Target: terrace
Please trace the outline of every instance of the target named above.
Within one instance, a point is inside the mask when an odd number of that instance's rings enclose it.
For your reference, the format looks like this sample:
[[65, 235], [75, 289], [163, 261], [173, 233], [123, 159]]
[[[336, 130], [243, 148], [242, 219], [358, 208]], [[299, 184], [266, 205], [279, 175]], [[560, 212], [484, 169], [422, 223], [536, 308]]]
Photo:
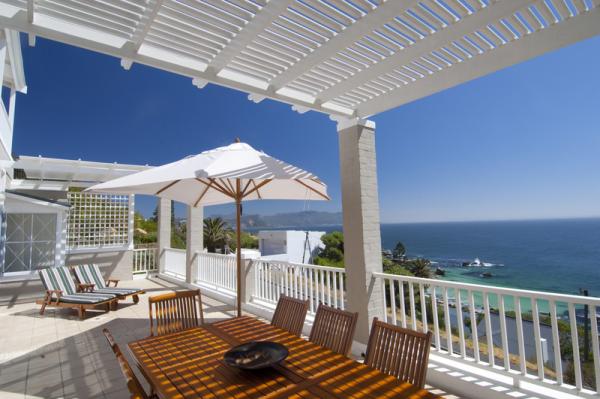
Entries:
[[135, 62], [188, 77], [198, 89], [213, 83], [242, 91], [255, 103], [270, 99], [290, 104], [295, 112], [322, 111], [337, 123], [346, 247], [345, 269], [246, 258], [242, 299], [244, 311], [269, 320], [280, 293], [309, 300], [308, 333], [318, 302], [360, 313], [352, 353], [358, 357], [364, 351], [373, 317], [435, 334], [429, 362], [428, 383], [453, 395], [476, 398], [537, 397], [598, 397], [600, 385], [600, 348], [596, 308], [600, 299], [413, 278], [382, 273], [375, 152], [375, 125], [368, 117], [600, 33], [600, 3], [596, 0], [481, 1], [469, 0], [384, 1], [214, 1], [108, 0], [92, 5], [77, 1], [0, 0], [0, 75], [10, 94], [0, 113], [1, 216], [0, 309], [0, 392], [3, 397], [123, 397], [124, 382], [118, 379], [107, 345], [100, 341], [100, 327], [108, 324], [122, 344], [147, 335], [146, 295], [140, 303], [78, 322], [65, 310], [55, 310], [40, 318], [32, 301], [44, 292], [35, 272], [40, 268], [87, 263], [99, 263], [104, 273], [123, 280], [125, 285], [145, 287], [151, 294], [179, 287], [200, 287], [205, 296], [209, 320], [229, 317], [235, 298], [235, 258], [203, 253], [201, 208], [188, 207], [187, 250], [170, 249], [170, 201], [159, 199], [157, 248], [133, 248], [134, 196], [83, 194], [79, 189], [147, 168], [140, 165], [125, 165], [22, 156], [14, 159], [11, 153], [17, 93], [27, 92], [18, 32], [24, 33], [33, 47], [38, 36], [117, 57], [127, 71]]

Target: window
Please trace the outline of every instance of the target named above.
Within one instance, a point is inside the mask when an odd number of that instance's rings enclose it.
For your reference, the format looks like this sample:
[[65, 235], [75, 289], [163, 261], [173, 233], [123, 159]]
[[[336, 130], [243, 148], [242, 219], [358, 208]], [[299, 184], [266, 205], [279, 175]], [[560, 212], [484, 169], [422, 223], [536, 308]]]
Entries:
[[6, 216], [7, 220], [5, 250], [5, 260], [3, 273], [27, 273], [42, 268], [55, 266], [56, 234], [57, 218], [56, 214], [7, 213]]
[[87, 248], [120, 247], [129, 245], [129, 196], [125, 195], [91, 194], [79, 192], [69, 192], [68, 197], [70, 208], [68, 222], [68, 245], [69, 249]]

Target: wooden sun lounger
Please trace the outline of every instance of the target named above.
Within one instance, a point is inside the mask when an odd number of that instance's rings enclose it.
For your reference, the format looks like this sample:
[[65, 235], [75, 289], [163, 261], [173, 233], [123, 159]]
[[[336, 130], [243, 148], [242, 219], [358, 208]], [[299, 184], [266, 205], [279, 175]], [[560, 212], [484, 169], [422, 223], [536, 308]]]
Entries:
[[[123, 288], [117, 287], [119, 280], [117, 279], [109, 279], [105, 280], [96, 264], [74, 266], [73, 268], [76, 277], [79, 283], [78, 287], [81, 292], [91, 293], [108, 294], [116, 295], [119, 300], [125, 300], [128, 296], [132, 297], [134, 303], [139, 303], [139, 294], [145, 294], [144, 290], [137, 288]], [[115, 286], [110, 286], [112, 282]]]
[[48, 268], [39, 271], [40, 278], [46, 290], [44, 298], [36, 301], [36, 303], [41, 305], [40, 314], [43, 315], [47, 306], [55, 307], [72, 308], [77, 309], [79, 317], [82, 320], [85, 316], [85, 310], [102, 307], [105, 307], [108, 312], [116, 303], [117, 299], [116, 295], [95, 293], [85, 293], [77, 292], [76, 286], [71, 276], [68, 268], [64, 267]]

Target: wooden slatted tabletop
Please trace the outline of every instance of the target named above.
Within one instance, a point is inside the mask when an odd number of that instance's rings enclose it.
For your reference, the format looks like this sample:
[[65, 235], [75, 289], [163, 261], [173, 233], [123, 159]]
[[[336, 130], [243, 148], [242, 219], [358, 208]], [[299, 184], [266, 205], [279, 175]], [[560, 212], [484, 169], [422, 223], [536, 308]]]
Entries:
[[[340, 355], [251, 317], [234, 318], [173, 334], [143, 339], [129, 343], [129, 349], [144, 375], [151, 382], [160, 398], [166, 399], [179, 398], [377, 398], [388, 397], [418, 399], [432, 399], [438, 396]], [[283, 363], [275, 368], [255, 371], [243, 371], [228, 366], [222, 361], [224, 353], [232, 347], [241, 343], [262, 340], [278, 342], [288, 347], [289, 355]]]

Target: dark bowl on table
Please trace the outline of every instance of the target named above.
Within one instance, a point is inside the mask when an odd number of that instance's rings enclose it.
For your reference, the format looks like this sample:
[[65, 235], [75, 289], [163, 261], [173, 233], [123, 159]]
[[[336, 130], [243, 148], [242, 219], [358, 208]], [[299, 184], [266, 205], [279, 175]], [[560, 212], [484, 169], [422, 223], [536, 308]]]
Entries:
[[287, 349], [284, 345], [275, 342], [263, 341], [253, 341], [234, 347], [224, 354], [224, 362], [228, 365], [237, 368], [248, 370], [254, 370], [267, 368], [278, 364], [286, 358], [289, 353]]

